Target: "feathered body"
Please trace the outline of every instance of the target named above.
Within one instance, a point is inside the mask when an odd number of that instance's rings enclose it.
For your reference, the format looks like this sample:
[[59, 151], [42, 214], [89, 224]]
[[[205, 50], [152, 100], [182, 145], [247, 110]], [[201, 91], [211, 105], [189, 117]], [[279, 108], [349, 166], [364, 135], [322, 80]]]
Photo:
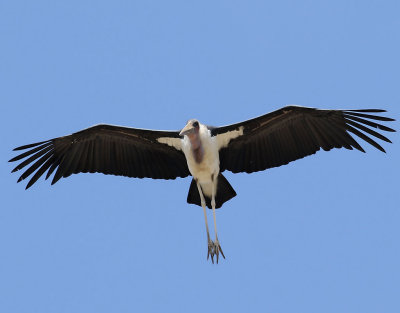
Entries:
[[[194, 138], [192, 142], [188, 135], [182, 139], [182, 149], [186, 158], [189, 170], [194, 179], [198, 181], [202, 188], [204, 195], [211, 197], [212, 189], [212, 175], [217, 177], [219, 170], [219, 153], [216, 138], [211, 136], [210, 130], [204, 125], [200, 124], [198, 136], [200, 146], [193, 150], [193, 143], [198, 138]], [[200, 158], [195, 154], [201, 154]]]

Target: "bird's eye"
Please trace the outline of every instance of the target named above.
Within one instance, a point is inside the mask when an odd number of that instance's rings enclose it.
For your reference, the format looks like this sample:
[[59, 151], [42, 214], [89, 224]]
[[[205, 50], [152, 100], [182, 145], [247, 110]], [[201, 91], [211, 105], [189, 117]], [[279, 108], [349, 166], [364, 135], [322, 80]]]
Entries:
[[192, 124], [194, 128], [195, 126], [197, 128], [199, 125], [198, 121], [196, 121]]

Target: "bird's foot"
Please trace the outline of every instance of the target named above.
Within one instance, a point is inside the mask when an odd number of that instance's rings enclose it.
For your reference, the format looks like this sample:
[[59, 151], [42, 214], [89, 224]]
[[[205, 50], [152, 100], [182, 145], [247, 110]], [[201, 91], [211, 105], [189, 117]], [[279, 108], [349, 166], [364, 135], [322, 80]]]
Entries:
[[213, 263], [214, 265], [214, 256], [216, 256], [216, 262], [218, 265], [219, 257], [220, 252], [222, 256], [225, 260], [225, 257], [222, 249], [218, 240], [218, 238], [216, 238], [215, 242], [208, 238], [208, 246], [207, 261], [211, 255], [212, 264]]
[[212, 264], [213, 262], [214, 264], [214, 243], [209, 237], [208, 239], [208, 245], [207, 260], [208, 260], [211, 255]]
[[220, 245], [217, 236], [216, 239], [214, 243], [214, 253], [216, 256], [216, 263], [218, 264], [219, 257], [219, 253], [221, 253], [222, 256], [225, 260], [225, 257], [222, 249]]

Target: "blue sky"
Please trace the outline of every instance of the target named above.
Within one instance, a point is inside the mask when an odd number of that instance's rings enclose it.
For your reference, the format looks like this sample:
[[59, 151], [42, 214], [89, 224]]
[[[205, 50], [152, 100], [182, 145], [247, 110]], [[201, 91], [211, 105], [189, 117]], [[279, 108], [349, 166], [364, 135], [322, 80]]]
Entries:
[[[385, 108], [390, 116], [400, 120], [400, 25], [398, 1], [177, 1], [15, 1], [0, 4], [0, 109], [2, 137], [0, 171], [2, 197], [0, 213], [0, 312], [7, 312], [272, 312], [400, 312], [400, 269], [400, 209], [399, 178], [400, 142], [398, 133], [389, 134], [394, 144], [384, 144], [386, 155], [363, 143], [367, 153], [343, 150], [323, 152], [283, 167], [250, 175], [225, 173], [238, 195], [217, 211], [219, 238], [227, 259], [214, 266], [206, 258], [206, 238], [202, 209], [185, 203], [191, 178], [168, 181], [143, 180], [90, 174], [75, 175], [52, 186], [42, 179], [28, 191], [16, 182], [18, 175], [9, 173], [14, 165], [7, 162], [16, 146], [68, 134], [98, 123], [106, 123], [153, 129], [180, 129], [190, 117], [211, 125], [225, 125], [257, 116], [290, 104], [324, 108]], [[388, 125], [399, 130], [399, 123]]]

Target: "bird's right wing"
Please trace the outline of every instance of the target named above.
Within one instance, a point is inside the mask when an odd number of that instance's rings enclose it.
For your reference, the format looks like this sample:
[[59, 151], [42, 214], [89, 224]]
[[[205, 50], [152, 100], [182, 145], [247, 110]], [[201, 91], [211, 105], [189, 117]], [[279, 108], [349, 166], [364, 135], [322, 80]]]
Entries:
[[20, 177], [18, 183], [34, 173], [26, 187], [27, 189], [33, 184], [48, 170], [46, 179], [56, 170], [52, 183], [53, 184], [63, 177], [82, 172], [99, 173], [142, 178], [146, 177], [157, 179], [174, 179], [178, 177], [185, 177], [190, 174], [188, 169], [186, 160], [180, 146], [179, 131], [160, 131], [130, 128], [110, 125], [97, 125], [73, 134], [19, 147], [13, 150], [29, 150], [11, 159], [10, 162], [27, 158], [11, 171], [14, 172], [20, 170], [26, 166], [31, 165]]
[[353, 134], [364, 140], [376, 148], [384, 152], [384, 150], [372, 137], [388, 142], [392, 141], [373, 129], [392, 132], [395, 130], [374, 121], [393, 121], [395, 120], [376, 114], [386, 111], [378, 109], [356, 110], [322, 110], [311, 108], [292, 106], [288, 106], [256, 118], [239, 123], [211, 129], [211, 134], [216, 137], [220, 150], [220, 171], [229, 170], [235, 173], [240, 172], [245, 172], [249, 173], [283, 165], [293, 161], [315, 153], [321, 148], [327, 151], [336, 148], [357, 149], [364, 152], [362, 148], [352, 136]]

